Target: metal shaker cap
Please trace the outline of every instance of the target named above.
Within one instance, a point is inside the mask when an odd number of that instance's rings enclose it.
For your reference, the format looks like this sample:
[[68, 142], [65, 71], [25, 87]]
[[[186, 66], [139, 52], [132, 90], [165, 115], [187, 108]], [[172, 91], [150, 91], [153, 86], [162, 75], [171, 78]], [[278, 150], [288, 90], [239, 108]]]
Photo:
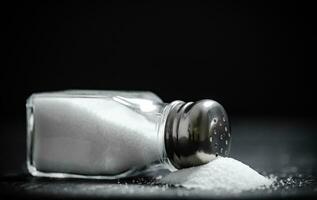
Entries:
[[168, 159], [174, 167], [178, 169], [200, 165], [205, 164], [219, 156], [228, 156], [230, 148], [231, 134], [230, 126], [227, 115], [223, 107], [215, 101], [211, 100], [201, 100], [194, 103], [193, 102], [185, 103], [180, 101], [172, 107], [167, 118], [165, 129], [165, 148]]

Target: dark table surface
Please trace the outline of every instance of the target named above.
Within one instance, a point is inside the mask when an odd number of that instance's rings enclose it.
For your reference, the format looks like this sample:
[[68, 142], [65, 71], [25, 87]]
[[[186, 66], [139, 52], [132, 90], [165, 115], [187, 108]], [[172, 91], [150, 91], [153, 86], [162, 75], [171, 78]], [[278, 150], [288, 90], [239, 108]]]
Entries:
[[[234, 117], [231, 119], [232, 125], [232, 132], [233, 136], [230, 156], [241, 161], [255, 169], [262, 174], [267, 176], [272, 175], [277, 177], [276, 187], [263, 190], [246, 192], [236, 195], [223, 193], [215, 194], [209, 191], [205, 191], [162, 185], [155, 182], [150, 175], [142, 177], [108, 181], [102, 180], [58, 179], [37, 178], [29, 176], [26, 172], [24, 163], [25, 161], [25, 127], [23, 122], [16, 122], [6, 123], [3, 127], [2, 135], [3, 140], [0, 140], [1, 150], [1, 157], [0, 196], [5, 197], [40, 198], [44, 197], [53, 198], [134, 198], [145, 198], [150, 199], [157, 198], [180, 199], [217, 198], [299, 198], [317, 197], [317, 145], [316, 120], [312, 119], [278, 117], [252, 118]], [[160, 171], [156, 173], [166, 173], [166, 171]]]

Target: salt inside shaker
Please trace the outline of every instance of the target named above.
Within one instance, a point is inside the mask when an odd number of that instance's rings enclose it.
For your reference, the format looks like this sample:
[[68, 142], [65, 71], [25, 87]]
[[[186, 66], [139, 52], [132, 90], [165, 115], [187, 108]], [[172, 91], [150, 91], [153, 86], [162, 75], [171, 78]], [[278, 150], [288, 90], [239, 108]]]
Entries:
[[135, 175], [142, 168], [158, 163], [172, 171], [183, 168], [200, 165], [210, 162], [218, 156], [227, 156], [230, 148], [230, 127], [227, 115], [223, 107], [214, 100], [202, 100], [195, 102], [174, 101], [170, 103], [164, 103], [158, 96], [151, 92], [131, 91], [104, 91], [82, 90], [70, 90], [66, 91], [40, 93], [31, 95], [27, 101], [27, 169], [34, 176], [62, 178], [64, 177], [110, 179], [120, 178]]

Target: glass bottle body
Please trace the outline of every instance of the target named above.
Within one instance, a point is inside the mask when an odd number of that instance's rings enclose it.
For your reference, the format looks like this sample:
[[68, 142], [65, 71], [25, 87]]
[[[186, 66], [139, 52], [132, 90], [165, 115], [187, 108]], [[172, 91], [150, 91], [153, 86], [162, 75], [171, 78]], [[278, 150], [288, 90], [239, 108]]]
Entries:
[[164, 127], [169, 110], [173, 103], [166, 104], [157, 96], [150, 92], [86, 91], [73, 90], [68, 91], [34, 94], [27, 101], [27, 167], [30, 173], [35, 176], [60, 177], [101, 178], [111, 179], [129, 176], [137, 173], [140, 168], [156, 163], [167, 163], [164, 145]]

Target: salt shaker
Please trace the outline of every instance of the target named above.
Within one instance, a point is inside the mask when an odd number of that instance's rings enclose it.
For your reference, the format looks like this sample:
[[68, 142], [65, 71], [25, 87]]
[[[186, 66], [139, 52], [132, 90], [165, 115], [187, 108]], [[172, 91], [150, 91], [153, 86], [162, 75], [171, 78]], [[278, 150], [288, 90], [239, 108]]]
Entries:
[[218, 156], [227, 156], [230, 148], [230, 128], [227, 115], [223, 107], [214, 100], [202, 100], [195, 102], [174, 101], [170, 103], [164, 103], [158, 96], [151, 92], [135, 91], [105, 91], [83, 90], [69, 90], [65, 91], [32, 94], [27, 101], [27, 170], [34, 176], [62, 178], [74, 177], [79, 178], [113, 179], [132, 176], [145, 167], [158, 163], [172, 171], [179, 169], [200, 165], [210, 162]]

